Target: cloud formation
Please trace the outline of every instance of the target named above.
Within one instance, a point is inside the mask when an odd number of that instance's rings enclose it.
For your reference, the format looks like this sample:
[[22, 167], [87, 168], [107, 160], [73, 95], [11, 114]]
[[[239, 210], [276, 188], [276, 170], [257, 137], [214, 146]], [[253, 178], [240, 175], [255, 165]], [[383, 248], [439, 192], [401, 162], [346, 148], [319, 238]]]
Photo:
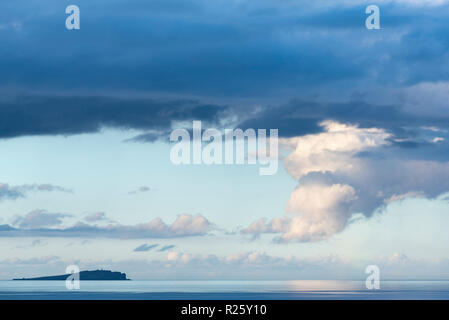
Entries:
[[176, 247], [175, 245], [167, 245], [162, 247], [157, 251], [161, 252], [168, 251]]
[[105, 221], [109, 221], [109, 220], [106, 215], [106, 213], [102, 212], [95, 212], [97, 213], [92, 213], [86, 216], [84, 219], [87, 222], [96, 222]]
[[96, 96], [27, 95], [16, 97], [0, 99], [0, 116], [3, 120], [0, 124], [0, 138], [10, 138], [24, 136], [47, 135], [69, 135], [87, 133], [97, 133], [103, 128], [111, 128], [161, 131], [162, 133], [170, 129], [173, 122], [182, 121], [202, 120], [206, 122], [214, 122], [218, 120], [222, 112], [226, 110], [225, 106], [207, 104], [192, 100], [174, 100], [130, 99]]
[[14, 220], [13, 224], [18, 226], [19, 228], [26, 229], [33, 229], [51, 227], [58, 226], [62, 224], [64, 218], [72, 217], [72, 215], [61, 213], [50, 213], [44, 210], [35, 210], [30, 212], [26, 215], [22, 217], [21, 215]]
[[[370, 33], [364, 28], [365, 8], [371, 1], [289, 1], [281, 4], [277, 1], [243, 1], [171, 0], [155, 0], [148, 3], [137, 0], [130, 0], [126, 7], [118, 1], [100, 1], [98, 5], [84, 4], [85, 15], [97, 18], [87, 27], [89, 31], [70, 35], [59, 24], [59, 10], [55, 10], [55, 1], [43, 1], [38, 8], [41, 15], [32, 14], [36, 8], [24, 0], [17, 0], [15, 9], [0, 3], [1, 41], [9, 49], [1, 55], [0, 85], [14, 85], [18, 87], [71, 89], [116, 90], [139, 90], [147, 92], [171, 92], [200, 95], [253, 96], [286, 93], [290, 94], [298, 89], [330, 84], [349, 88], [348, 81], [359, 83], [363, 87], [385, 83], [394, 85], [447, 79], [447, 30], [446, 25], [448, 2], [441, 0], [379, 1], [382, 8], [382, 31]], [[62, 50], [72, 45], [75, 38], [78, 45], [77, 50]], [[119, 28], [120, 32], [109, 32], [118, 25], [127, 25], [126, 30]], [[45, 66], [46, 73], [35, 72]]]
[[[0, 103], [0, 139], [31, 136], [97, 133], [106, 128], [142, 130], [132, 141], [151, 142], [166, 139], [173, 124], [199, 119], [216, 125], [229, 116], [242, 128], [279, 128], [283, 148], [291, 153], [284, 159], [284, 168], [298, 182], [286, 205], [286, 214], [270, 220], [260, 218], [241, 232], [254, 236], [264, 233], [276, 234], [276, 241], [322, 241], [345, 229], [354, 213], [362, 213], [369, 217], [389, 203], [411, 197], [433, 198], [449, 190], [449, 119], [448, 115], [449, 61], [449, 32], [447, 26], [448, 1], [382, 0], [382, 31], [369, 33], [364, 27], [366, 1], [347, 0], [337, 3], [331, 0], [303, 1], [255, 1], [157, 0], [143, 3], [139, 0], [131, 0], [126, 4], [108, 1], [106, 6], [85, 3], [86, 12], [96, 17], [89, 31], [70, 35], [60, 27], [60, 19], [52, 1], [41, 1], [37, 8], [23, 0], [17, 0], [13, 8], [5, 2], [0, 4], [0, 40], [6, 49], [0, 53], [0, 88], [2, 93]], [[102, 213], [88, 216], [86, 222], [61, 228], [62, 215], [39, 212], [19, 218], [16, 226], [0, 225], [0, 236], [96, 237], [119, 238], [164, 238], [203, 235], [214, 227], [202, 216], [182, 215], [170, 226], [158, 218], [147, 223], [129, 226], [117, 224], [101, 226], [92, 223], [104, 221]], [[64, 191], [50, 188], [0, 186], [0, 200], [22, 198], [30, 191]], [[172, 254], [169, 260], [175, 262], [203, 260], [188, 254]], [[211, 101], [236, 100], [234, 108], [222, 103], [211, 103], [185, 97], [212, 97]], [[269, 259], [262, 254], [251, 254], [241, 258], [254, 261]], [[127, 25], [126, 32], [109, 32], [118, 25]], [[147, 98], [151, 94], [167, 95], [169, 99]], [[29, 88], [46, 94], [23, 94]], [[75, 40], [78, 50], [68, 50]], [[282, 103], [297, 96], [299, 91], [303, 97]], [[29, 14], [38, 8], [42, 15]], [[211, 264], [221, 258], [211, 257]]]
[[51, 214], [41, 211], [37, 211], [29, 214], [24, 217], [18, 217], [15, 222], [18, 227], [12, 227], [8, 225], [0, 225], [0, 237], [71, 237], [104, 238], [139, 239], [154, 238], [171, 238], [195, 236], [203, 236], [214, 229], [213, 224], [200, 214], [195, 215], [183, 214], [179, 215], [171, 225], [164, 223], [161, 218], [156, 218], [149, 222], [133, 225], [110, 224], [105, 226], [100, 226], [79, 222], [72, 226], [55, 228], [48, 228], [46, 227], [61, 225], [61, 219], [66, 215], [56, 214]]
[[28, 193], [33, 192], [67, 192], [71, 194], [72, 190], [63, 187], [50, 184], [30, 184], [15, 186], [11, 186], [8, 184], [0, 183], [0, 201], [5, 199], [14, 200], [21, 198], [25, 198]]
[[352, 216], [357, 213], [361, 213], [369, 217], [378, 210], [382, 210], [387, 204], [408, 197], [417, 197], [434, 198], [449, 191], [449, 163], [440, 161], [405, 159], [396, 155], [390, 139], [391, 135], [383, 129], [373, 128], [360, 128], [355, 125], [347, 125], [331, 121], [321, 122], [325, 132], [298, 137], [282, 139], [281, 145], [291, 153], [282, 161], [288, 173], [298, 181], [298, 185], [291, 194], [286, 206], [287, 216], [267, 221], [261, 218], [242, 230], [242, 233], [256, 236], [263, 233], [276, 233], [280, 235], [275, 240], [280, 242], [293, 241], [307, 242], [324, 240], [343, 230]]
[[132, 251], [137, 252], [145, 252], [149, 251], [158, 246], [158, 244], [155, 244], [149, 245], [145, 243], [146, 244], [143, 244], [137, 247]]

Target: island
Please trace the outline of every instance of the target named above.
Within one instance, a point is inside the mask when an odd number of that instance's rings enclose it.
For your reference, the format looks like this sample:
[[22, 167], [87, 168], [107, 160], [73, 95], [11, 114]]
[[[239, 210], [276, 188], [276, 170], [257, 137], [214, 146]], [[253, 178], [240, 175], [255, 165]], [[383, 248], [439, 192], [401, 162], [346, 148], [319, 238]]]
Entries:
[[[114, 272], [109, 270], [94, 270], [92, 271], [83, 271], [79, 272], [79, 279], [82, 281], [112, 281], [117, 280], [119, 281], [128, 280], [125, 273], [118, 272]], [[45, 281], [52, 280], [66, 280], [72, 274], [65, 274], [63, 275], [49, 276], [30, 278], [18, 278], [12, 280], [47, 280]]]

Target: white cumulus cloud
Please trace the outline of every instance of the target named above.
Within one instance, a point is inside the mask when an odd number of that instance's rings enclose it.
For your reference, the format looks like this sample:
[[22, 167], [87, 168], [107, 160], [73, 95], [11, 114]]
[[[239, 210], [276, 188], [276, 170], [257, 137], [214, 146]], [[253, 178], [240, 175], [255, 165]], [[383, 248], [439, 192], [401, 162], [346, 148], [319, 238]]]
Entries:
[[284, 166], [287, 172], [299, 182], [291, 194], [286, 206], [287, 215], [270, 221], [259, 219], [241, 232], [255, 236], [264, 233], [276, 233], [280, 236], [274, 239], [279, 242], [292, 241], [299, 241], [303, 242], [324, 240], [343, 230], [353, 215], [359, 213], [369, 216], [389, 203], [412, 197], [434, 198], [449, 190], [449, 163], [425, 160], [410, 160], [398, 157], [391, 142], [391, 135], [383, 129], [375, 128], [361, 128], [356, 125], [344, 124], [332, 121], [325, 121], [320, 124], [325, 132], [280, 140], [281, 146], [291, 152], [284, 160]]

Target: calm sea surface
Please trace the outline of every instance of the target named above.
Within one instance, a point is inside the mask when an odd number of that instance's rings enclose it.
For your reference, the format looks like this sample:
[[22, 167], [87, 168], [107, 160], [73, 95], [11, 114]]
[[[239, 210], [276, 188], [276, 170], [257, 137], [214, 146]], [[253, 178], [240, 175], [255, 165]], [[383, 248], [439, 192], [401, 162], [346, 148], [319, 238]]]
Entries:
[[154, 300], [177, 299], [192, 299], [255, 300], [264, 299], [268, 300], [285, 299], [449, 299], [449, 281], [381, 281], [381, 290], [366, 290], [364, 281], [328, 281], [303, 280], [299, 281], [85, 281], [81, 281], [80, 290], [67, 290], [64, 281], [0, 281], [0, 300], [7, 299], [145, 299]]

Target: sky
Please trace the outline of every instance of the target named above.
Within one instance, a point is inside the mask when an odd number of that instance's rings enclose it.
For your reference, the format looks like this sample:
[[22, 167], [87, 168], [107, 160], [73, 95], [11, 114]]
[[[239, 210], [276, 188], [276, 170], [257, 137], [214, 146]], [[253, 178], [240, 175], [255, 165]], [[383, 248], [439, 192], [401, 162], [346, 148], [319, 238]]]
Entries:
[[[378, 265], [383, 279], [449, 279], [449, 81], [449, 1], [384, 0], [380, 1], [224, 0], [96, 0], [18, 0], [0, 3], [0, 280], [64, 273], [66, 266], [76, 264], [82, 269], [111, 269], [127, 273], [130, 279], [241, 280], [364, 279], [367, 265]], [[279, 166], [275, 175], [260, 175], [258, 165], [175, 165], [170, 158], [170, 133], [175, 129], [192, 130], [193, 121], [201, 121], [204, 129], [278, 129], [279, 141]], [[367, 30], [365, 7], [374, 4], [380, 7], [380, 30]], [[67, 30], [65, 8], [71, 4], [80, 7], [80, 30]]]

